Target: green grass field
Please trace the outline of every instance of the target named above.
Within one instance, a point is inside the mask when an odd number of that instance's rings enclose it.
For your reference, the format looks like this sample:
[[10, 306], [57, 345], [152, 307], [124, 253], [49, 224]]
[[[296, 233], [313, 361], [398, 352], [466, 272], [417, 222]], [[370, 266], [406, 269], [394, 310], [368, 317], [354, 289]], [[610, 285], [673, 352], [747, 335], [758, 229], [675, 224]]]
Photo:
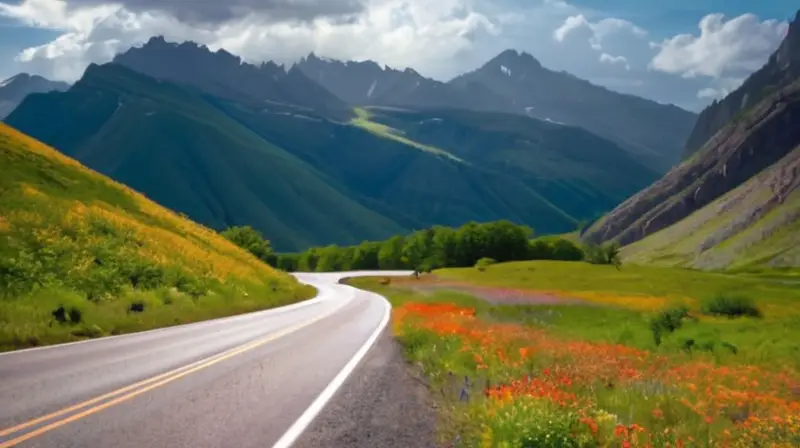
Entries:
[[472, 269], [441, 270], [435, 274], [440, 278], [496, 287], [552, 292], [565, 297], [572, 297], [590, 302], [591, 306], [501, 307], [495, 312], [505, 315], [517, 315], [524, 321], [540, 321], [559, 333], [588, 339], [622, 343], [645, 349], [655, 349], [648, 320], [653, 313], [679, 303], [685, 304], [698, 315], [702, 303], [718, 294], [740, 295], [752, 298], [765, 315], [760, 319], [731, 319], [702, 316], [697, 322], [688, 323], [667, 340], [661, 350], [678, 350], [686, 340], [692, 339], [699, 344], [732, 344], [739, 349], [739, 354], [731, 355], [724, 350], [717, 354], [732, 361], [749, 362], [761, 364], [782, 363], [800, 368], [800, 327], [800, 288], [782, 272], [742, 275], [714, 273], [684, 269], [626, 265], [619, 271], [611, 266], [599, 266], [582, 263], [540, 261], [496, 265], [483, 272]]
[[672, 301], [698, 302], [715, 294], [733, 292], [749, 296], [759, 301], [768, 316], [782, 315], [788, 312], [800, 312], [800, 290], [786, 278], [788, 271], [767, 271], [760, 274], [742, 275], [720, 272], [707, 272], [687, 269], [630, 265], [624, 265], [620, 271], [611, 266], [602, 266], [580, 263], [545, 261], [501, 264], [494, 266], [482, 273], [472, 269], [448, 269], [437, 271], [436, 275], [442, 279], [464, 281], [491, 286], [558, 292], [568, 296], [602, 302], [607, 298], [613, 302], [627, 305], [631, 308], [654, 309]]
[[0, 350], [6, 350], [155, 328], [279, 306], [311, 297], [315, 291], [283, 273], [279, 273], [209, 229], [196, 224], [150, 201], [143, 196], [84, 167], [75, 161], [0, 123], [0, 164], [4, 167], [0, 180]]

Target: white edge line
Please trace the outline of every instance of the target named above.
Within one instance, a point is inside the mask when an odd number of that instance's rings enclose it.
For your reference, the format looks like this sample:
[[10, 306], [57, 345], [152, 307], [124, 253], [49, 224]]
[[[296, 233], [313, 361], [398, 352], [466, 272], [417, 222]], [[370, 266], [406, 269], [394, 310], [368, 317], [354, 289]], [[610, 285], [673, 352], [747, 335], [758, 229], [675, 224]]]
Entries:
[[136, 332], [94, 338], [64, 343], [47, 345], [16, 350], [0, 352], [0, 356], [17, 354], [40, 350], [55, 349], [74, 345], [119, 339], [128, 338], [171, 330], [182, 329], [240, 319], [245, 317], [254, 315], [267, 316], [281, 313], [316, 304], [326, 300], [326, 294], [317, 288], [317, 295], [313, 298], [280, 307], [273, 308], [214, 319], [200, 321], [179, 325], [164, 327]]
[[[323, 409], [368, 352], [385, 329], [391, 316], [391, 306], [387, 299], [380, 295], [375, 293], [369, 293], [379, 298], [384, 302], [385, 308], [384, 316], [378, 326], [361, 348], [357, 351], [353, 357], [343, 368], [321, 393], [303, 413], [271, 448], [290, 448], [297, 439], [301, 436], [303, 432]], [[357, 288], [347, 287], [353, 289]]]

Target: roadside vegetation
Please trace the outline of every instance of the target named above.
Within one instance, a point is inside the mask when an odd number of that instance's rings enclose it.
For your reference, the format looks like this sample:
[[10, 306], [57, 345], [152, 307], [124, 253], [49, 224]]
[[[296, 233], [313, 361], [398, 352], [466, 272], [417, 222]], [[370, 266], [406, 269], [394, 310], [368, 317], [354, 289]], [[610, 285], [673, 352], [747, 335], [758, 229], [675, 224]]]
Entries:
[[420, 371], [440, 401], [442, 443], [479, 447], [676, 447], [681, 446], [800, 447], [800, 291], [791, 285], [755, 276], [741, 276], [676, 269], [627, 266], [618, 271], [613, 265], [543, 261], [482, 264], [476, 268], [443, 269], [417, 279], [353, 279], [352, 284], [386, 295], [394, 304], [394, 331], [409, 361]]
[[422, 273], [430, 272], [435, 269], [454, 267], [470, 267], [508, 261], [537, 260], [585, 261], [596, 264], [613, 264], [620, 266], [618, 246], [612, 245], [596, 246], [592, 245], [580, 246], [571, 238], [556, 236], [546, 236], [535, 238], [533, 229], [502, 220], [488, 223], [471, 222], [457, 228], [438, 226], [418, 231], [408, 235], [398, 235], [383, 241], [374, 242], [368, 241], [356, 246], [343, 247], [334, 245], [310, 249], [298, 254], [276, 254], [268, 260], [273, 266], [286, 271], [322, 272], [360, 270], [384, 270], [407, 269]]
[[5, 350], [143, 330], [268, 308], [298, 301], [313, 295], [313, 290], [276, 271], [217, 234], [153, 203], [143, 196], [88, 169], [52, 149], [0, 124], [0, 163], [3, 173], [0, 177], [0, 350]]

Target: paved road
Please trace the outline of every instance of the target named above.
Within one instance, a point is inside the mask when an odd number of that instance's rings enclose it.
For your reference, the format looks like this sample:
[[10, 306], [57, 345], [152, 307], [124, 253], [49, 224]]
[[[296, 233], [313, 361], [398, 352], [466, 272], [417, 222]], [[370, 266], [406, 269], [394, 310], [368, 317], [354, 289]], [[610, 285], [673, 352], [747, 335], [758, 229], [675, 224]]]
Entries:
[[[337, 284], [343, 274], [298, 274], [299, 279], [318, 288], [320, 294], [312, 300], [283, 308], [135, 334], [0, 354], [0, 446], [73, 447], [289, 447], [309, 424], [379, 336], [389, 317], [389, 305], [378, 295]], [[384, 273], [380, 275], [408, 275], [404, 272]], [[370, 273], [346, 273], [347, 277]]]

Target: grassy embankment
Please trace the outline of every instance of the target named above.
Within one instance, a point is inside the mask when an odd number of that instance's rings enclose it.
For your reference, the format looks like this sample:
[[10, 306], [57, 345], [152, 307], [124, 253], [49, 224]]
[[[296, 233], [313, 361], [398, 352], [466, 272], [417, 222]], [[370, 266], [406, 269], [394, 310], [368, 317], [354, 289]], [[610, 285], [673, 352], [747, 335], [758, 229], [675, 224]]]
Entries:
[[[442, 392], [443, 441], [452, 442], [457, 434], [467, 446], [507, 447], [630, 446], [798, 446], [800, 438], [800, 332], [800, 288], [770, 277], [736, 276], [678, 269], [625, 266], [620, 272], [610, 266], [557, 262], [524, 262], [490, 266], [484, 273], [474, 269], [437, 270], [435, 280], [395, 280], [384, 286], [376, 279], [353, 280], [356, 285], [385, 294], [394, 304], [394, 329], [410, 361], [420, 367], [434, 390]], [[716, 295], [752, 297], [763, 317], [714, 317], [703, 313], [703, 304]], [[662, 310], [679, 310], [680, 305], [688, 306], [688, 316], [678, 320], [665, 316], [655, 321], [677, 326], [672, 333], [662, 330], [662, 342], [657, 345], [650, 325]], [[519, 298], [527, 293], [533, 301], [543, 296], [582, 299], [584, 304], [522, 305]], [[504, 297], [514, 297], [515, 305], [503, 304]]]
[[314, 294], [313, 290], [274, 270], [217, 234], [151, 202], [143, 196], [90, 170], [50, 148], [0, 123], [0, 303], [0, 350], [5, 350], [142, 330], [224, 316], [278, 306], [308, 298]]

